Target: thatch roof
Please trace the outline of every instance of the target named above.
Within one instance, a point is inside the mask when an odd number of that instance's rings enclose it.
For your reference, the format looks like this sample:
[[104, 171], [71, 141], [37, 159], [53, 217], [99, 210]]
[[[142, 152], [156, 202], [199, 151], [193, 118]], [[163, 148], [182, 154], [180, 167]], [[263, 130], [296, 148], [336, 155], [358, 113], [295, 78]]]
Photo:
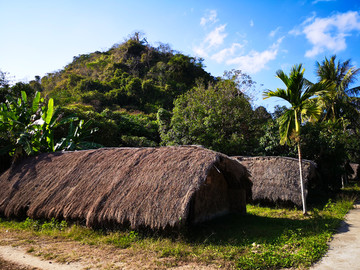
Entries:
[[[249, 170], [250, 178], [253, 184], [252, 189], [252, 197], [253, 201], [277, 203], [280, 202], [292, 203], [299, 206], [302, 206], [301, 194], [301, 190], [299, 176], [299, 166], [298, 159], [294, 158], [273, 156], [261, 156], [257, 157], [236, 157], [237, 160]], [[308, 160], [303, 160], [303, 177], [305, 188], [305, 194], [307, 197], [309, 185], [313, 178], [317, 182], [316, 167], [316, 163]]]
[[360, 165], [356, 163], [350, 163], [350, 168], [351, 166], [352, 173], [348, 176], [350, 180], [359, 180], [360, 176], [359, 178], [360, 172]]
[[[0, 214], [8, 217], [55, 218], [84, 222], [90, 227], [110, 227], [128, 224], [131, 228], [150, 227], [154, 229], [178, 226], [192, 222], [201, 221], [215, 215], [232, 210], [245, 211], [245, 198], [230, 199], [235, 194], [245, 194], [245, 190], [250, 187], [246, 169], [235, 160], [219, 153], [195, 146], [182, 147], [136, 148], [106, 148], [94, 150], [49, 153], [26, 159], [0, 176]], [[217, 191], [218, 187], [214, 188], [212, 182], [222, 187], [223, 193]], [[211, 196], [211, 192], [215, 192], [215, 196]], [[240, 205], [236, 205], [240, 201], [244, 202]]]

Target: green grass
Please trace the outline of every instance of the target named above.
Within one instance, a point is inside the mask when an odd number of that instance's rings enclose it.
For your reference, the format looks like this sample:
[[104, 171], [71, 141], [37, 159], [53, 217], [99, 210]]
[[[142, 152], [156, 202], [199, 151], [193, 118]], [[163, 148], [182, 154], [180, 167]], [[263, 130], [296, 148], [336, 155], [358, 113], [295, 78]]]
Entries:
[[221, 267], [240, 269], [259, 269], [306, 268], [321, 258], [327, 251], [327, 243], [340, 224], [346, 214], [352, 207], [354, 201], [359, 191], [358, 187], [346, 188], [343, 193], [337, 199], [331, 200], [325, 205], [318, 208], [312, 207], [309, 212], [310, 216], [303, 216], [300, 210], [262, 207], [255, 205], [247, 205], [247, 215], [233, 215], [220, 218], [197, 226], [182, 234], [169, 236], [149, 234], [131, 231], [117, 231], [111, 232], [97, 231], [74, 225], [70, 226], [64, 222], [53, 220], [46, 222], [35, 221], [30, 219], [20, 222], [5, 220], [0, 220], [0, 228], [16, 230], [26, 230], [38, 234], [43, 234], [75, 240], [87, 245], [100, 245], [104, 244], [123, 249], [131, 248], [135, 251], [144, 251], [151, 252], [159, 258], [166, 258], [171, 259], [171, 264], [175, 265], [179, 262], [195, 262], [209, 264], [214, 264]]

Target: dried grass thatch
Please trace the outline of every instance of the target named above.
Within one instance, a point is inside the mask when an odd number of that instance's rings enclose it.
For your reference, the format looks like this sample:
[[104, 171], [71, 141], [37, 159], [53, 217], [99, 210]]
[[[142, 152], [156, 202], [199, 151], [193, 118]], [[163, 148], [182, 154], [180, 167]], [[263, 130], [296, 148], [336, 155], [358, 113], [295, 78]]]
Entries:
[[10, 217], [53, 218], [84, 222], [88, 227], [112, 227], [122, 225], [130, 226], [131, 228], [148, 227], [155, 229], [180, 226], [191, 223], [195, 223], [229, 211], [237, 211], [244, 212], [246, 208], [245, 197], [246, 190], [251, 189], [246, 169], [235, 160], [219, 153], [195, 146], [186, 146], [182, 147], [136, 148], [106, 148], [95, 150], [49, 153], [26, 159], [0, 176], [0, 214]]
[[350, 165], [352, 172], [348, 176], [349, 180], [359, 180], [360, 176], [359, 178], [360, 172], [360, 165], [356, 163], [351, 163], [348, 165]]
[[[292, 203], [298, 206], [302, 205], [300, 181], [299, 178], [299, 167], [298, 159], [286, 157], [262, 156], [257, 157], [235, 157], [239, 162], [247, 168], [250, 174], [250, 178], [253, 184], [252, 189], [252, 197], [253, 201], [258, 202], [283, 203]], [[303, 160], [303, 176], [305, 188], [305, 195], [307, 197], [310, 185], [318, 184], [319, 179], [318, 179], [316, 171], [316, 163], [308, 160]], [[311, 183], [312, 181], [318, 183]]]

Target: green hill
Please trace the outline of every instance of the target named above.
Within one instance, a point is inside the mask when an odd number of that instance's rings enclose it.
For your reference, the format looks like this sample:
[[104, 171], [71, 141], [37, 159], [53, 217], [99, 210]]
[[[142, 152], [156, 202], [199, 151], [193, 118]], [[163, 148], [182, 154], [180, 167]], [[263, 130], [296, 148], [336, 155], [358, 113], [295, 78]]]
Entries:
[[74, 58], [72, 62], [62, 70], [48, 74], [40, 80], [44, 93], [55, 99], [56, 104], [65, 105], [76, 103], [91, 105], [95, 111], [100, 112], [107, 108], [114, 110], [122, 108], [131, 111], [136, 110], [154, 114], [159, 108], [172, 109], [174, 97], [186, 92], [193, 87], [198, 79], [205, 82], [214, 81], [213, 77], [203, 69], [202, 60], [173, 51], [168, 45], [161, 45], [156, 48], [148, 44], [145, 39], [141, 40], [136, 33], [134, 36], [121, 44], [115, 45], [107, 51], [80, 55]]
[[[154, 146], [160, 143], [156, 114], [160, 107], [170, 111], [173, 107], [173, 102], [176, 97], [192, 89], [198, 81], [206, 84], [217, 80], [204, 70], [203, 60], [182, 54], [173, 50], [167, 45], [161, 44], [157, 47], [153, 47], [144, 39], [140, 39], [136, 32], [135, 35], [122, 43], [115, 45], [107, 51], [84, 54], [74, 57], [73, 61], [63, 69], [53, 73], [49, 73], [41, 79], [40, 85], [44, 95], [53, 98], [56, 104], [60, 106], [65, 115], [76, 115], [85, 120], [91, 119], [100, 130], [96, 135], [95, 141], [105, 146]], [[60, 130], [58, 136], [62, 135]]]

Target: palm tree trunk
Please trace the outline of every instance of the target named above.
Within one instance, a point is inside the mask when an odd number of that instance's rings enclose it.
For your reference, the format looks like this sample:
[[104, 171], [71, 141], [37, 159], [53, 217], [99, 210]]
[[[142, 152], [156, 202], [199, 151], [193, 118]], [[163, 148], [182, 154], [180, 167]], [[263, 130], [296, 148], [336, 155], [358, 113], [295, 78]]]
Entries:
[[332, 104], [332, 108], [333, 118], [333, 122], [335, 122], [336, 118], [335, 111], [334, 104]]
[[306, 200], [305, 196], [303, 179], [302, 166], [302, 159], [300, 143], [300, 125], [298, 116], [298, 112], [295, 108], [294, 112], [295, 116], [295, 131], [297, 135], [297, 145], [298, 149], [299, 165], [300, 180], [301, 192], [302, 201], [303, 209], [303, 214], [306, 215], [307, 213]]
[[301, 151], [300, 142], [298, 142], [298, 150], [299, 164], [300, 180], [301, 192], [302, 200], [303, 210], [303, 214], [305, 215], [307, 214], [307, 210], [305, 194], [304, 189], [303, 175], [302, 170], [302, 160]]

